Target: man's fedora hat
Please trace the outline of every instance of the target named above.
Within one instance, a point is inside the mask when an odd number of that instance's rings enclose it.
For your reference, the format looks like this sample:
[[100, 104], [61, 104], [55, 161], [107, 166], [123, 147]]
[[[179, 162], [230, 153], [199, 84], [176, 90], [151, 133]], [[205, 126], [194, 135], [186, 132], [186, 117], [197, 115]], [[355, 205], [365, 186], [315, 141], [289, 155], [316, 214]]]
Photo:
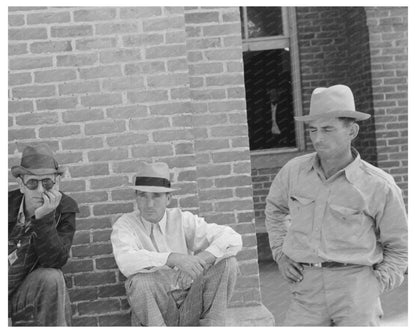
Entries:
[[144, 192], [159, 193], [163, 193], [176, 191], [177, 189], [171, 187], [170, 176], [169, 168], [167, 164], [163, 162], [149, 163], [144, 162], [140, 162], [138, 167], [138, 171], [134, 181], [134, 185], [129, 187]]
[[346, 117], [353, 118], [357, 120], [364, 120], [370, 118], [369, 114], [357, 111], [355, 109], [354, 97], [350, 88], [344, 85], [335, 85], [327, 88], [323, 87], [316, 88], [313, 92], [311, 96], [310, 111], [309, 115], [296, 117], [294, 118], [298, 121], [310, 121], [323, 118], [329, 118]]
[[52, 152], [47, 144], [38, 144], [40, 145], [26, 146], [23, 151], [20, 165], [11, 167], [11, 171], [12, 175], [17, 178], [21, 175], [29, 174], [30, 175], [37, 175], [56, 174], [61, 175], [64, 173], [64, 169], [60, 167], [57, 162], [53, 156]]

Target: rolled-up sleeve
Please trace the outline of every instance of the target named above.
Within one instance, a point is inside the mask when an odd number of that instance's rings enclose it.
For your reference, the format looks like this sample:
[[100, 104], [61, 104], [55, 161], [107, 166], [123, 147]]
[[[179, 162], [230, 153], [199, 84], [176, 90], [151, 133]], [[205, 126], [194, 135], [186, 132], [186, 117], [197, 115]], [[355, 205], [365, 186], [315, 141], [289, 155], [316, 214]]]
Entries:
[[397, 287], [402, 283], [408, 263], [408, 227], [406, 209], [402, 197], [400, 189], [394, 184], [390, 184], [386, 191], [384, 203], [376, 219], [376, 227], [380, 235], [379, 240], [383, 249], [383, 261], [375, 266], [375, 273], [380, 283], [382, 293]]
[[135, 231], [127, 225], [122, 216], [113, 226], [113, 230], [111, 236], [111, 240], [113, 249], [113, 253], [117, 264], [122, 274], [128, 277], [139, 272], [151, 272], [165, 265], [170, 252], [164, 253], [160, 253], [146, 250], [141, 246], [140, 241], [136, 235]]
[[203, 219], [189, 212], [183, 212], [183, 224], [186, 237], [187, 243], [192, 252], [208, 251], [218, 259], [221, 259], [227, 257], [234, 256], [242, 249], [242, 240], [241, 235], [228, 226], [224, 226], [213, 223], [208, 223]]

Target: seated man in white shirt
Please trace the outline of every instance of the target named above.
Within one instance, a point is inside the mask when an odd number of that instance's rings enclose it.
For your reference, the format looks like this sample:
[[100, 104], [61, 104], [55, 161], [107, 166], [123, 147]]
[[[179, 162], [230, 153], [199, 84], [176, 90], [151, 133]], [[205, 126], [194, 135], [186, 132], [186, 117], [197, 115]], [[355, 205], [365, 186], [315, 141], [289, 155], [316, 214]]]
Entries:
[[173, 191], [169, 179], [169, 169], [166, 163], [150, 163], [140, 163], [134, 186], [138, 210], [121, 216], [114, 224], [111, 238], [115, 259], [120, 270], [128, 279], [125, 284], [128, 301], [132, 309], [132, 325], [144, 326], [225, 326], [225, 316], [227, 304], [231, 297], [236, 281], [238, 266], [235, 256], [242, 247], [241, 236], [230, 227], [205, 222], [205, 220], [189, 212], [185, 212], [177, 208], [167, 208]]

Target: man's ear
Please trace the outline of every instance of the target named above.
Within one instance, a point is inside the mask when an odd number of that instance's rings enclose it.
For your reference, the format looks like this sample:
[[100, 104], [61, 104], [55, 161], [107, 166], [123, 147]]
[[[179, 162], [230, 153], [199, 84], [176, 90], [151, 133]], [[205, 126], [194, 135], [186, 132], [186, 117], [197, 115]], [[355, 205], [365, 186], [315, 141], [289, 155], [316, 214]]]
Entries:
[[23, 190], [25, 185], [23, 184], [23, 180], [19, 177], [16, 178], [16, 179], [19, 186], [20, 192], [23, 193], [25, 192]]
[[350, 132], [351, 140], [352, 142], [358, 135], [360, 127], [359, 126], [357, 123], [353, 123], [350, 128]]
[[169, 205], [171, 201], [172, 195], [171, 191], [170, 193], [169, 191], [167, 194], [166, 192], [167, 201], [167, 205]]

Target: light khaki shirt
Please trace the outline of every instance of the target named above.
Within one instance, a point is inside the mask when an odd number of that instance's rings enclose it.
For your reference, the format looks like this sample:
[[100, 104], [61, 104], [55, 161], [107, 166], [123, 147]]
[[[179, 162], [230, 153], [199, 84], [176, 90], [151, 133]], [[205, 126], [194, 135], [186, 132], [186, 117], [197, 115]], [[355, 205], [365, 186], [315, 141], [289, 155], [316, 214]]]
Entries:
[[375, 273], [384, 290], [389, 290], [399, 285], [403, 280], [403, 274], [407, 267], [407, 215], [401, 192], [391, 176], [361, 159], [355, 148], [353, 151], [354, 161], [326, 180], [316, 153], [308, 154], [289, 161], [280, 171], [273, 182], [266, 200], [266, 224], [274, 258], [277, 262], [283, 253], [297, 262], [317, 263], [327, 261], [375, 266]]

